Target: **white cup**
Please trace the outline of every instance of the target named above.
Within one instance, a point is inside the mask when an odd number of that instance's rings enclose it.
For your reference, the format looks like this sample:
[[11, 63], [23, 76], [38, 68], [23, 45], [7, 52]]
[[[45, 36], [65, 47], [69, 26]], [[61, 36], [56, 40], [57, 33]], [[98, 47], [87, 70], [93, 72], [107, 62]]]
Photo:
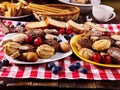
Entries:
[[112, 6], [102, 5], [94, 5], [92, 8], [92, 13], [95, 19], [100, 22], [106, 22], [111, 20], [115, 18], [116, 15], [114, 11], [114, 8], [110, 7]]

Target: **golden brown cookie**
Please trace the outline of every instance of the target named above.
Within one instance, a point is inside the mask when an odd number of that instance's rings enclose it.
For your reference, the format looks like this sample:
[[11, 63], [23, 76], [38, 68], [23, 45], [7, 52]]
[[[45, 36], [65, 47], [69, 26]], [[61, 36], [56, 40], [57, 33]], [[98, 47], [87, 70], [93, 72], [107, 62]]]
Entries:
[[13, 42], [9, 42], [3, 45], [3, 50], [6, 54], [11, 55], [17, 51], [21, 45], [19, 43]]
[[108, 49], [111, 45], [111, 41], [107, 39], [103, 39], [95, 41], [92, 45], [92, 48], [95, 50], [102, 51]]
[[27, 35], [22, 33], [18, 33], [14, 35], [12, 39], [14, 42], [23, 42], [25, 38]]
[[50, 58], [53, 54], [54, 56], [55, 50], [55, 48], [49, 45], [45, 44], [41, 45], [37, 48], [37, 50], [36, 51], [39, 57], [42, 58]]
[[81, 48], [81, 50], [79, 50], [79, 55], [83, 57], [83, 58], [90, 59], [92, 58], [93, 54], [95, 54], [95, 52], [90, 49], [86, 48]]
[[60, 42], [60, 50], [61, 48], [62, 52], [66, 52], [70, 51], [70, 44], [67, 42]]
[[25, 57], [26, 61], [30, 62], [34, 62], [38, 60], [38, 56], [37, 53], [33, 52], [24, 52], [22, 55]]

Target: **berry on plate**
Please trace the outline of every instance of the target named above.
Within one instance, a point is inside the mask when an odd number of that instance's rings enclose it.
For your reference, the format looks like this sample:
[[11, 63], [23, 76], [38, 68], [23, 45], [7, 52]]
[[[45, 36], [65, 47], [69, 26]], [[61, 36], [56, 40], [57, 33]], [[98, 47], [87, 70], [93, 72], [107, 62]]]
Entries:
[[94, 62], [100, 63], [101, 61], [101, 54], [99, 53], [95, 53], [97, 54], [93, 54], [92, 59]]

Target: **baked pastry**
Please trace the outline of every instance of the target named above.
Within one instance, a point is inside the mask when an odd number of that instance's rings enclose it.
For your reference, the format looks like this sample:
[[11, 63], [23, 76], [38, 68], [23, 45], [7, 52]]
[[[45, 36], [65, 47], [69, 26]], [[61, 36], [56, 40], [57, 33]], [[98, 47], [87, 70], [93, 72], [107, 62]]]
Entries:
[[55, 51], [55, 48], [49, 45], [45, 44], [41, 45], [37, 48], [37, 50], [36, 51], [39, 57], [44, 59], [49, 58], [53, 55], [54, 55]]
[[48, 27], [48, 23], [45, 22], [45, 20], [41, 20], [43, 21], [30, 22], [28, 22], [25, 26], [26, 30], [39, 29], [43, 29]]
[[40, 37], [44, 37], [45, 35], [44, 31], [41, 29], [30, 29], [32, 30], [27, 30], [25, 33], [28, 35], [32, 36], [32, 38]]
[[12, 37], [12, 40], [15, 42], [23, 42], [25, 38], [27, 35], [22, 33], [18, 33], [16, 34]]
[[110, 47], [107, 51], [107, 52], [113, 59], [112, 58], [113, 62], [115, 62], [119, 64], [120, 64], [120, 48], [114, 47]]
[[95, 54], [95, 52], [90, 49], [86, 48], [81, 48], [78, 52], [80, 56], [81, 56], [87, 59], [92, 59], [93, 54]]
[[66, 28], [66, 22], [56, 20], [49, 17], [47, 17], [46, 22], [49, 26], [51, 28]]
[[112, 37], [111, 38], [115, 40], [120, 40], [120, 35], [114, 34], [110, 36]]
[[6, 54], [11, 55], [17, 51], [21, 45], [19, 43], [13, 42], [9, 42], [3, 45], [3, 50]]
[[58, 40], [58, 36], [50, 34], [46, 34], [45, 37], [45, 39], [52, 39], [53, 41], [53, 38], [57, 38]]
[[58, 30], [54, 29], [44, 29], [44, 32], [47, 34], [57, 35], [58, 37], [59, 33]]
[[92, 42], [89, 38], [85, 37], [82, 37], [78, 39], [76, 43], [76, 45], [79, 51], [81, 48], [89, 48], [89, 50], [92, 46]]
[[69, 20], [68, 22], [67, 20], [66, 27], [66, 28], [71, 29], [75, 32], [78, 33], [82, 33], [86, 32], [86, 30], [83, 26], [83, 24], [79, 24], [73, 21], [74, 20]]
[[55, 48], [55, 52], [59, 51], [60, 45], [56, 40], [48, 39], [50, 40], [45, 40], [45, 43]]
[[116, 41], [115, 44], [116, 46], [120, 48], [120, 41]]
[[60, 50], [65, 53], [69, 51], [70, 51], [70, 44], [67, 42], [60, 42]]
[[111, 45], [111, 41], [107, 39], [100, 39], [102, 40], [98, 40], [93, 43], [92, 46], [93, 49], [98, 51], [102, 51], [108, 49]]
[[18, 60], [30, 62], [36, 62], [38, 60], [38, 56], [37, 53], [33, 52], [26, 52], [22, 53], [19, 57], [17, 57]]
[[111, 45], [112, 47], [115, 43], [115, 41], [111, 38], [108, 36], [101, 36], [97, 39], [99, 40], [104, 39], [110, 40], [111, 41]]
[[34, 52], [36, 48], [37, 47], [32, 46], [34, 45], [26, 44], [24, 44], [20, 46], [19, 49], [20, 52]]

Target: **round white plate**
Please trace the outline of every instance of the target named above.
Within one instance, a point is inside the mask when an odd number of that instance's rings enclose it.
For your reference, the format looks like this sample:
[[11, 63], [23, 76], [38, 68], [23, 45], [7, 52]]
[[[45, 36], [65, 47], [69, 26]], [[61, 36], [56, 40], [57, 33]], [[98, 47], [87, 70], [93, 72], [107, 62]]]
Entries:
[[[66, 57], [67, 57], [72, 54], [72, 50], [68, 51], [70, 52], [63, 53], [57, 52], [51, 57], [47, 59], [40, 59], [39, 57], [38, 61], [34, 62], [28, 62], [22, 61], [15, 59], [13, 59], [9, 56], [5, 54], [5, 56], [4, 57], [9, 60], [9, 61], [14, 63], [17, 64], [37, 64], [50, 62], [62, 59]], [[1, 42], [0, 44], [5, 40], [9, 39], [13, 39], [11, 38], [17, 33], [9, 33], [11, 34], [7, 34]], [[59, 35], [59, 38], [63, 41], [67, 42], [67, 40], [61, 35]]]
[[80, 7], [80, 8], [82, 12], [87, 11], [88, 11], [92, 10], [92, 6], [98, 4], [102, 3], [101, 2], [101, 0], [91, 0], [91, 4], [83, 4], [71, 3], [70, 0], [58, 0], [58, 1], [63, 3], [72, 5]]
[[25, 18], [33, 14], [27, 14], [29, 15], [18, 16], [14, 17], [10, 17], [0, 16], [0, 19], [6, 19], [13, 20]]

